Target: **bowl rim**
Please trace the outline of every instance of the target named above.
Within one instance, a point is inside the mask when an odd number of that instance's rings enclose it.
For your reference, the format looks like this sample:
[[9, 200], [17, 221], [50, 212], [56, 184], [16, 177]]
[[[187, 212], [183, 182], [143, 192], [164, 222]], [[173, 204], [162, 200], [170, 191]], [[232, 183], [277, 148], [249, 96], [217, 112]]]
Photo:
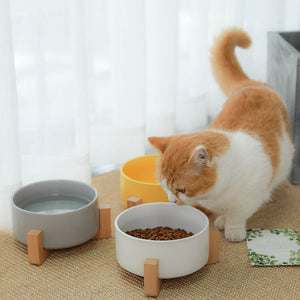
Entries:
[[145, 185], [154, 186], [160, 186], [160, 183], [150, 183], [134, 179], [125, 174], [124, 170], [123, 169], [125, 166], [134, 160], [146, 157], [150, 157], [150, 156], [159, 158], [159, 154], [151, 154], [149, 155], [145, 155], [136, 157], [131, 159], [127, 161], [121, 166], [120, 171], [121, 176], [122, 176], [131, 181], [137, 183]]
[[[11, 205], [17, 210], [30, 215], [48, 217], [60, 216], [72, 214], [75, 212], [82, 210], [93, 205], [97, 201], [98, 197], [98, 192], [96, 188], [89, 184], [81, 181], [72, 180], [64, 179], [51, 179], [49, 180], [43, 180], [31, 183], [23, 186], [16, 190], [11, 197]], [[45, 183], [56, 183], [54, 182], [58, 182], [62, 183], [65, 182], [77, 184], [84, 185], [93, 191], [95, 194], [93, 198], [88, 204], [68, 212], [51, 214], [42, 214], [38, 212], [33, 212], [22, 208], [15, 204], [14, 199], [15, 201], [15, 196], [19, 193], [20, 193], [26, 188], [40, 184]]]
[[176, 243], [197, 238], [199, 236], [209, 228], [209, 220], [207, 216], [201, 211], [191, 206], [187, 205], [183, 205], [184, 207], [188, 207], [188, 209], [193, 209], [197, 210], [200, 215], [204, 216], [205, 221], [206, 223], [203, 229], [200, 231], [196, 233], [191, 236], [179, 239], [171, 240], [153, 240], [137, 238], [130, 235], [129, 235], [122, 230], [121, 229], [117, 224], [120, 217], [128, 211], [134, 209], [136, 209], [141, 206], [148, 205], [174, 205], [178, 206], [176, 203], [158, 202], [154, 203], [147, 203], [134, 206], [130, 208], [128, 208], [124, 210], [116, 217], [114, 222], [115, 228], [115, 230], [125, 237], [133, 240], [140, 241], [148, 243]]

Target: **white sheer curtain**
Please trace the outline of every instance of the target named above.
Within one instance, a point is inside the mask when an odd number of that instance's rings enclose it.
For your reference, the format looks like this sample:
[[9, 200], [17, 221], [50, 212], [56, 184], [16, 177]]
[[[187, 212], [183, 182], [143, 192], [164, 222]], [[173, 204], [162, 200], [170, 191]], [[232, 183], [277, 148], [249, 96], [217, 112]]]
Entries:
[[9, 200], [12, 194], [19, 186], [35, 181], [53, 178], [66, 178], [90, 182], [91, 174], [103, 173], [119, 166], [128, 159], [150, 152], [146, 137], [152, 135], [167, 135], [204, 129], [208, 123], [219, 111], [225, 99], [212, 78], [209, 63], [209, 49], [215, 35], [223, 28], [229, 26], [239, 26], [248, 31], [254, 41], [251, 49], [244, 51], [237, 50], [238, 57], [246, 71], [252, 77], [259, 80], [266, 80], [266, 31], [300, 30], [300, 2], [296, 0], [243, 0], [91, 0], [87, 1], [79, 0], [0, 0], [0, 208], [0, 227], [11, 227]]

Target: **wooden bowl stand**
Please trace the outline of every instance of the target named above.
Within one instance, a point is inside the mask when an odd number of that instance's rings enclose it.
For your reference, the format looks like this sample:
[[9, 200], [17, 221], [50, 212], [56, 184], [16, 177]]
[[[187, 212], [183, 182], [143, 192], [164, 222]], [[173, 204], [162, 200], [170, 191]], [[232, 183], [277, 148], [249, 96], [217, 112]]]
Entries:
[[[144, 292], [145, 296], [157, 297], [160, 291], [161, 284], [161, 280], [159, 277], [159, 260], [155, 258], [146, 258], [144, 264]], [[209, 235], [209, 258], [207, 264], [213, 264], [218, 262], [219, 258], [219, 232], [216, 227], [210, 224]], [[142, 204], [142, 199], [137, 197], [130, 197], [127, 201], [127, 208], [137, 205]], [[205, 213], [210, 214], [207, 210]]]
[[[43, 247], [43, 230], [33, 229], [28, 232], [27, 237], [28, 259], [30, 264], [37, 265], [41, 265], [52, 251]], [[151, 296], [155, 297], [159, 295], [161, 284], [161, 280], [159, 277], [159, 260], [155, 258], [146, 258], [144, 264], [144, 292], [145, 296]], [[102, 239], [111, 237], [111, 208], [107, 205], [100, 205], [99, 212], [99, 230], [95, 236], [91, 239]], [[209, 258], [207, 264], [213, 264], [218, 262], [219, 256], [219, 231], [214, 226], [210, 225], [209, 238]], [[127, 201], [127, 208], [137, 205], [142, 204], [142, 199], [137, 197], [130, 197]]]
[[[32, 229], [27, 234], [27, 239], [28, 259], [29, 263], [35, 265], [41, 265], [50, 254], [52, 250], [43, 248], [43, 234], [42, 230]], [[96, 239], [97, 240], [111, 237], [111, 209], [109, 205], [100, 205], [99, 210], [99, 229], [96, 235], [92, 239], [92, 240]]]

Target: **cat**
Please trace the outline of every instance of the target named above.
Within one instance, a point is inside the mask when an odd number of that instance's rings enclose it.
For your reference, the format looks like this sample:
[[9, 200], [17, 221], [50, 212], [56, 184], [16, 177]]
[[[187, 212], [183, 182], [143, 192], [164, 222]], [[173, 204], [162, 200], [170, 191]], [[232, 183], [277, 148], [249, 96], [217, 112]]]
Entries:
[[289, 118], [284, 104], [277, 93], [267, 84], [249, 79], [240, 66], [234, 53], [235, 47], [248, 48], [252, 42], [246, 32], [237, 28], [231, 28], [224, 31], [217, 37], [211, 50], [211, 63], [214, 76], [227, 98], [220, 113], [213, 121], [205, 131], [188, 134], [180, 134], [167, 137], [149, 137], [148, 140], [159, 153], [157, 176], [160, 183], [168, 195], [169, 201], [174, 202], [182, 201], [188, 205], [198, 204], [216, 214], [215, 225], [219, 230], [224, 230], [225, 238], [232, 242], [240, 242], [246, 238], [246, 222], [248, 218], [270, 199], [271, 191], [288, 177], [291, 168], [294, 149], [290, 133]]

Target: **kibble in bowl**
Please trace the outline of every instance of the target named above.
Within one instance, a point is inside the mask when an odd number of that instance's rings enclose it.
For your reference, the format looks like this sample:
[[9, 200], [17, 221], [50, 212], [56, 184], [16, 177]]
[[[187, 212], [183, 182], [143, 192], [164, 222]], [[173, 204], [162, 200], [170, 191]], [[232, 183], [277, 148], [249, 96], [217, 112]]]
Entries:
[[179, 228], [174, 229], [167, 226], [163, 227], [164, 226], [159, 226], [154, 228], [138, 229], [128, 231], [125, 233], [135, 237], [143, 239], [154, 240], [174, 240], [188, 237], [193, 235], [193, 233], [191, 232], [187, 232], [186, 230]]
[[116, 251], [117, 259], [120, 265], [125, 269], [139, 276], [144, 276], [144, 262], [146, 258], [155, 258], [159, 259], [159, 278], [174, 278], [190, 274], [198, 270], [207, 263], [209, 250], [209, 222], [207, 216], [199, 210], [189, 206], [178, 206], [172, 203], [150, 203], [139, 205], [125, 210], [115, 218], [115, 229]]

